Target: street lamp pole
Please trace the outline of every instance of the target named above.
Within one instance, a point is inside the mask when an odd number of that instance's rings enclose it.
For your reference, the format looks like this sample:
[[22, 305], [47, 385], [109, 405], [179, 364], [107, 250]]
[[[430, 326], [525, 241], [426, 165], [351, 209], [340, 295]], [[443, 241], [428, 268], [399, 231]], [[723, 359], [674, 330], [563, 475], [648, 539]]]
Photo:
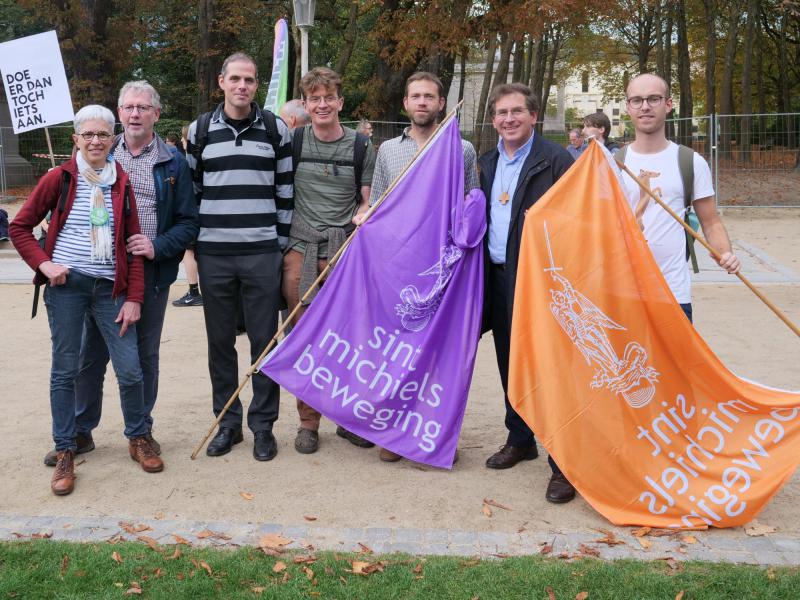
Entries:
[[314, 16], [316, 0], [293, 0], [295, 24], [299, 28], [301, 37], [301, 76], [308, 72], [308, 60], [309, 52], [308, 31], [314, 24]]

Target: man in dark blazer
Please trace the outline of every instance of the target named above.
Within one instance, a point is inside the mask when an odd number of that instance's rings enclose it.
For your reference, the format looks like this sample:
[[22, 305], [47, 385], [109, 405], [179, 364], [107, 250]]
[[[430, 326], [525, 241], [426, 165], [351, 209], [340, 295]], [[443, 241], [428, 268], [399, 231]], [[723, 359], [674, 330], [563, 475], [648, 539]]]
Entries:
[[[527, 86], [519, 83], [498, 85], [492, 92], [488, 106], [494, 127], [501, 137], [498, 146], [479, 158], [480, 183], [487, 198], [488, 224], [485, 246], [487, 264], [483, 331], [493, 331], [497, 361], [505, 397], [505, 423], [508, 433], [506, 444], [486, 461], [486, 467], [496, 469], [511, 468], [522, 460], [531, 460], [538, 456], [533, 432], [511, 406], [507, 397], [509, 364], [511, 321], [518, 260], [525, 215], [527, 211], [570, 167], [574, 161], [566, 150], [534, 133], [539, 109], [538, 100]], [[574, 499], [575, 490], [550, 458], [553, 473], [545, 496], [550, 502], [563, 503]]]

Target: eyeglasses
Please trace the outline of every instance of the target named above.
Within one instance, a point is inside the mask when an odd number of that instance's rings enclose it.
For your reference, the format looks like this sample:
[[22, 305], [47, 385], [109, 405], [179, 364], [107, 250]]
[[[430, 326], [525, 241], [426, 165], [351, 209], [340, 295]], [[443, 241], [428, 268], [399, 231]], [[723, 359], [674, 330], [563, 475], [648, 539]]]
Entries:
[[494, 115], [495, 118], [502, 120], [506, 119], [509, 115], [515, 118], [519, 118], [526, 114], [530, 113], [527, 108], [521, 107], [516, 107], [510, 110], [505, 109], [497, 110]]
[[323, 97], [317, 96], [311, 96], [306, 99], [307, 104], [319, 104], [323, 100], [328, 104], [332, 104], [336, 103], [339, 99], [339, 97], [335, 95], [331, 94]]
[[645, 101], [649, 107], [654, 107], [658, 106], [666, 99], [664, 96], [656, 95], [650, 95], [652, 96], [642, 97], [636, 96], [627, 98], [627, 102], [629, 106], [635, 109], [640, 109]]
[[86, 142], [90, 142], [96, 137], [102, 142], [108, 141], [114, 135], [106, 132], [96, 132], [88, 131], [77, 134], [83, 138]]
[[121, 107], [124, 112], [130, 114], [137, 110], [141, 114], [149, 113], [155, 107], [151, 105], [125, 105]]

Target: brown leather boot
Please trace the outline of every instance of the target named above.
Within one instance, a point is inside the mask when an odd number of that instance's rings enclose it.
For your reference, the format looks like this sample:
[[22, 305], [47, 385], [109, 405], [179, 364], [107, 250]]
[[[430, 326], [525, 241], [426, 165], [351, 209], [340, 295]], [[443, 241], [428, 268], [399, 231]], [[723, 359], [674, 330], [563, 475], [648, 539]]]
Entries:
[[74, 489], [75, 476], [74, 471], [74, 458], [75, 454], [73, 450], [66, 450], [57, 452], [57, 460], [54, 472], [51, 481], [51, 491], [56, 495], [69, 495]]
[[140, 464], [143, 470], [150, 473], [163, 471], [164, 466], [163, 462], [153, 449], [146, 436], [142, 436], [129, 440], [129, 452], [132, 459]]

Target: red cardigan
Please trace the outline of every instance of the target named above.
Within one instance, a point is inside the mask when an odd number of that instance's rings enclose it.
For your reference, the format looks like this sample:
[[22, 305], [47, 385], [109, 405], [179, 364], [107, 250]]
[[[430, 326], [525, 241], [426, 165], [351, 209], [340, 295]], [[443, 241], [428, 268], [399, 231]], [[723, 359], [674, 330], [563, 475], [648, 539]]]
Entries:
[[[35, 272], [34, 283], [42, 284], [48, 280], [38, 269], [43, 262], [51, 260], [57, 238], [71, 210], [77, 190], [77, 164], [73, 158], [43, 176], [9, 226], [10, 239], [21, 257]], [[129, 178], [120, 165], [116, 163], [117, 177], [111, 191], [115, 232], [114, 246], [115, 256], [115, 275], [112, 296], [116, 298], [123, 293], [127, 293], [127, 300], [142, 303], [144, 296], [144, 283], [143, 260], [141, 256], [128, 255], [126, 248], [126, 238], [141, 232], [132, 187], [130, 191], [130, 206], [126, 215], [123, 204], [125, 185], [130, 186]], [[42, 221], [49, 211], [53, 211], [44, 249], [41, 248], [33, 233], [33, 229]], [[56, 209], [61, 194], [62, 170], [71, 174], [68, 194], [63, 213]]]

